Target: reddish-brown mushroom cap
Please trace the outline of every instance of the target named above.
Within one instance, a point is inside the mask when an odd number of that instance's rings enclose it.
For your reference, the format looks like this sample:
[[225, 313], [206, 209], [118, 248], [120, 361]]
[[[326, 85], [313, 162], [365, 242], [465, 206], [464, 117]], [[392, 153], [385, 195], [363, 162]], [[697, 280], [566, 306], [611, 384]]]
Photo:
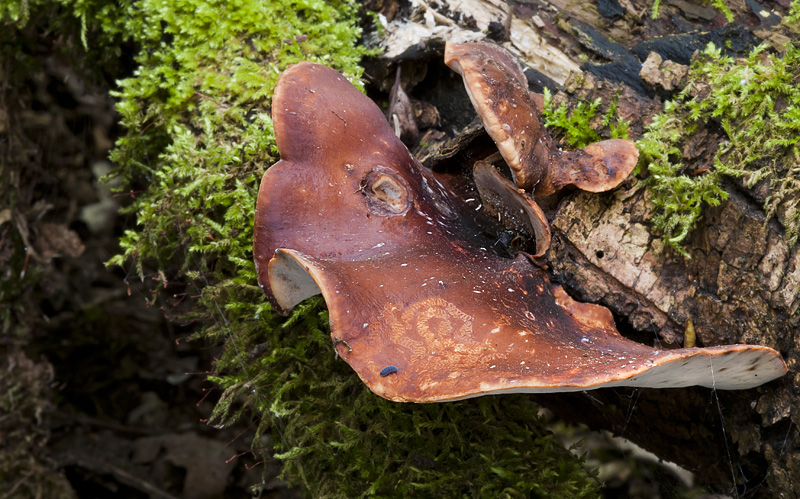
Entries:
[[620, 139], [610, 139], [588, 145], [580, 150], [554, 153], [548, 175], [535, 187], [535, 195], [549, 195], [569, 185], [573, 185], [582, 190], [593, 192], [603, 192], [614, 188], [624, 181], [636, 165], [638, 158], [638, 151], [632, 141]]
[[254, 251], [259, 280], [275, 304], [286, 311], [307, 297], [321, 292], [329, 308], [332, 338], [339, 354], [374, 392], [391, 400], [425, 402], [454, 400], [494, 393], [584, 390], [606, 386], [648, 386], [663, 387], [696, 385], [736, 388], [756, 386], [784, 373], [786, 368], [776, 351], [765, 347], [740, 345], [687, 350], [659, 351], [623, 338], [617, 333], [609, 312], [603, 307], [574, 302], [560, 288], [551, 286], [542, 271], [523, 256], [506, 260], [484, 249], [460, 203], [439, 185], [435, 177], [415, 160], [393, 134], [380, 109], [332, 69], [315, 64], [302, 63], [288, 68], [278, 83], [273, 104], [274, 125], [282, 160], [270, 168], [262, 180], [256, 213]]
[[445, 64], [462, 76], [467, 92], [487, 131], [496, 144], [511, 171], [517, 186], [541, 196], [550, 194], [570, 184], [592, 192], [601, 192], [615, 187], [625, 179], [638, 162], [638, 151], [630, 140], [613, 139], [593, 144], [579, 151], [562, 153], [553, 143], [541, 121], [541, 113], [535, 99], [528, 91], [526, 78], [519, 64], [509, 52], [501, 46], [487, 42], [447, 43], [445, 49]]

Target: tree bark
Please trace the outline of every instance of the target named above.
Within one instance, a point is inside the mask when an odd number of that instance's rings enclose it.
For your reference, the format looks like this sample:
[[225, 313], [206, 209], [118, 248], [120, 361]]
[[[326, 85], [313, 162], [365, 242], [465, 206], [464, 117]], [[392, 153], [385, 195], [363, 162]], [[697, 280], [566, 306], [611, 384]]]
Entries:
[[540, 397], [540, 401], [564, 418], [610, 430], [700, 474], [703, 480], [721, 491], [731, 491], [734, 478], [743, 493], [758, 485], [758, 495], [782, 492], [793, 498], [800, 494], [800, 485], [793, 477], [800, 476], [800, 454], [796, 446], [800, 393], [796, 367], [798, 354], [797, 311], [800, 300], [800, 253], [788, 247], [778, 222], [765, 223], [761, 206], [729, 184], [730, 198], [718, 207], [708, 208], [688, 247], [692, 259], [685, 259], [667, 250], [651, 231], [647, 194], [640, 182], [630, 181], [634, 185], [604, 195], [574, 194], [562, 200], [552, 223], [553, 243], [548, 260], [556, 280], [562, 281], [575, 297], [611, 308], [623, 333], [643, 342], [668, 348], [682, 344], [685, 324], [692, 319], [699, 346], [745, 343], [771, 346], [781, 352], [791, 371], [787, 375], [764, 386], [746, 391], [726, 392], [698, 388], [675, 390], [603, 390], [582, 396]]

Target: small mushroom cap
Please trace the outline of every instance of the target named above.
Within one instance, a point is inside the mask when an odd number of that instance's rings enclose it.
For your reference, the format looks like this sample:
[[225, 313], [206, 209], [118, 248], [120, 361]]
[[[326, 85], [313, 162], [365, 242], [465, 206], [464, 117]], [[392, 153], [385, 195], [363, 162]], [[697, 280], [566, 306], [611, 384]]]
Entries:
[[445, 64], [462, 76], [467, 93], [484, 126], [508, 165], [517, 186], [530, 191], [545, 177], [550, 158], [550, 152], [554, 147], [550, 138], [545, 132], [540, 120], [540, 112], [527, 88], [527, 81], [519, 64], [509, 52], [498, 45], [486, 42], [453, 43], [448, 41], [445, 46]]
[[445, 64], [462, 75], [467, 92], [484, 126], [511, 170], [516, 185], [539, 196], [548, 195], [570, 184], [591, 192], [601, 192], [616, 187], [630, 174], [638, 161], [638, 152], [633, 142], [619, 138], [592, 144], [579, 151], [560, 153], [541, 122], [540, 98], [528, 91], [526, 79], [519, 64], [509, 52], [501, 46], [486, 42], [447, 43], [445, 48]]
[[610, 139], [588, 145], [582, 149], [563, 153], [559, 152], [553, 154], [550, 170], [544, 180], [536, 186], [535, 194], [541, 196], [549, 195], [568, 185], [574, 185], [580, 189], [591, 192], [604, 192], [614, 188], [624, 181], [635, 167], [638, 161], [639, 152], [632, 141], [620, 139]]
[[[394, 135], [379, 108], [331, 68], [303, 62], [288, 69], [280, 79], [273, 102], [274, 124], [282, 159], [265, 173], [259, 193], [255, 224], [254, 254], [260, 283], [277, 307], [288, 310], [307, 297], [321, 292], [328, 306], [332, 338], [338, 353], [376, 394], [392, 400], [422, 402], [448, 401], [495, 393], [572, 391], [612, 386], [670, 387], [699, 385], [730, 389], [755, 387], [787, 371], [777, 352], [765, 347], [739, 345], [663, 352], [623, 338], [616, 330], [610, 313], [603, 307], [575, 302], [559, 288], [550, 285], [544, 272], [522, 255], [512, 261], [489, 252], [460, 204], [413, 158]], [[397, 367], [391, 376], [381, 376], [387, 366]]]
[[539, 257], [545, 254], [550, 244], [551, 234], [549, 224], [544, 213], [535, 201], [525, 194], [524, 190], [518, 189], [493, 166], [489, 162], [479, 161], [473, 165], [473, 178], [480, 195], [483, 204], [489, 214], [497, 218], [502, 225], [511, 231], [518, 234], [523, 233], [535, 238], [536, 250], [534, 257]]

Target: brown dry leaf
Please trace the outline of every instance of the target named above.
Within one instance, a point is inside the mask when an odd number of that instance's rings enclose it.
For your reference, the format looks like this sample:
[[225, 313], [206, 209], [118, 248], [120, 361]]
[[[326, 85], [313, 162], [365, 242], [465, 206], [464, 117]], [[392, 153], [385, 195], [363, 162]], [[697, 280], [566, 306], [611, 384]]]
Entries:
[[179, 434], [140, 438], [134, 444], [135, 448], [133, 461], [139, 463], [153, 462], [157, 459], [163, 459], [176, 466], [187, 469], [181, 497], [188, 499], [201, 499], [223, 497], [228, 477], [234, 466], [226, 461], [230, 453], [226, 452], [224, 444], [218, 441], [202, 437], [193, 433]]
[[85, 250], [85, 247], [77, 233], [70, 229], [65, 224], [45, 223], [38, 223], [35, 227], [37, 237], [35, 243], [36, 248], [41, 256], [44, 260], [49, 260], [55, 257], [66, 256], [76, 258], [82, 255]]

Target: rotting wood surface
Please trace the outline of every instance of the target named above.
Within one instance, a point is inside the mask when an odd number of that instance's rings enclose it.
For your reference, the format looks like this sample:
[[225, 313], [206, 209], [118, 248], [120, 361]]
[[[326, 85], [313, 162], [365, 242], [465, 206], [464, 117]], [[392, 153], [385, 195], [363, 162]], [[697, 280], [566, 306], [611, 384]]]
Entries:
[[[723, 205], [706, 210], [701, 227], [694, 231], [690, 245], [691, 261], [669, 255], [649, 230], [646, 192], [637, 186], [601, 197], [578, 194], [561, 202], [553, 224], [553, 247], [548, 258], [554, 272], [578, 298], [610, 307], [616, 316], [641, 333], [638, 340], [668, 346], [681, 343], [686, 321], [692, 319], [700, 346], [740, 343], [770, 345], [782, 352], [791, 371], [784, 377], [760, 388], [739, 392], [709, 392], [701, 389], [597, 392], [588, 398], [562, 396], [564, 404], [538, 399], [564, 417], [609, 429], [634, 440], [662, 457], [701, 473], [704, 480], [723, 490], [730, 490], [731, 466], [743, 469], [735, 476], [759, 483], [760, 494], [768, 490], [798, 493], [797, 449], [793, 449], [798, 423], [797, 357], [798, 353], [797, 321], [789, 313], [797, 309], [800, 287], [800, 256], [796, 248], [790, 251], [776, 222], [765, 225], [763, 212], [751, 201], [735, 190]], [[722, 426], [730, 439], [726, 449]], [[722, 408], [715, 407], [717, 396]]]

